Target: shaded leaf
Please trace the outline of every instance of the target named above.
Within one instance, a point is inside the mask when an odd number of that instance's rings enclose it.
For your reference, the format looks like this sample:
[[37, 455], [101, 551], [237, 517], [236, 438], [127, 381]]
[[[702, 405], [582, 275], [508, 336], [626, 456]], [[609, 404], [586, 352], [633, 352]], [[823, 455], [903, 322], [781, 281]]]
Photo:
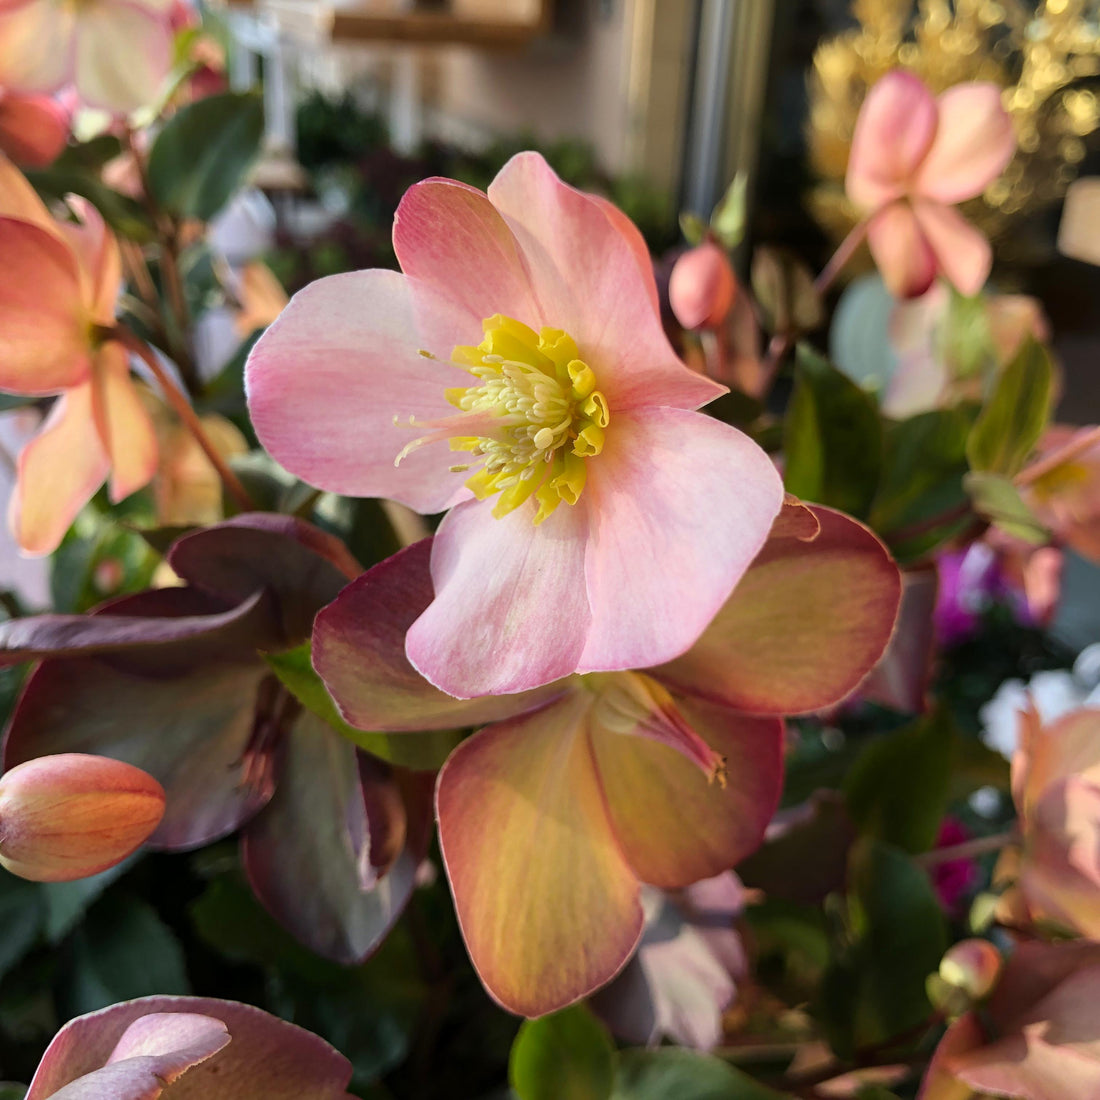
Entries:
[[607, 1100], [611, 1096], [614, 1077], [614, 1048], [608, 1031], [584, 1005], [575, 1005], [551, 1015], [523, 1022], [513, 1045], [509, 1061], [509, 1081], [521, 1100], [560, 1100], [566, 1096], [574, 1100]]
[[134, 865], [138, 856], [133, 856], [98, 874], [68, 882], [42, 883], [41, 888], [45, 905], [45, 930], [47, 937], [52, 944], [58, 944], [73, 928], [85, 912], [101, 895], [106, 888]]
[[137, 201], [112, 189], [88, 172], [73, 168], [59, 168], [55, 166], [47, 170], [26, 172], [26, 177], [46, 200], [61, 201], [69, 194], [78, 195], [88, 200], [99, 212], [108, 226], [120, 236], [143, 244], [154, 239], [155, 231], [146, 209]]
[[39, 885], [17, 877], [0, 868], [0, 929], [4, 930], [0, 938], [0, 977], [10, 970], [36, 942], [45, 919], [45, 905]]
[[815, 289], [813, 276], [803, 261], [794, 253], [786, 249], [763, 246], [756, 249], [753, 255], [750, 274], [751, 285], [759, 305], [765, 316], [766, 326], [773, 332], [788, 335], [796, 335], [810, 331], [822, 323], [823, 311], [820, 296]]
[[766, 1087], [744, 1073], [713, 1056], [676, 1048], [667, 1048], [653, 1051], [629, 1050], [620, 1055], [612, 1100], [777, 1100], [784, 1095]]
[[965, 477], [964, 485], [972, 500], [976, 512], [1007, 534], [1037, 546], [1049, 543], [1050, 533], [1026, 504], [1015, 485], [1006, 477], [990, 473], [972, 472]]

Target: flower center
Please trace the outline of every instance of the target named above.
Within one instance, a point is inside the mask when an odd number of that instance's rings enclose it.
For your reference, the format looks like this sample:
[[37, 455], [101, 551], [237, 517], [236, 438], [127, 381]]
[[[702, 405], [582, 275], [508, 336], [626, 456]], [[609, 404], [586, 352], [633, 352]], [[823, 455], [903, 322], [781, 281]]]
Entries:
[[577, 504], [587, 480], [586, 460], [601, 453], [610, 416], [606, 398], [596, 387], [595, 372], [579, 358], [578, 346], [565, 331], [544, 327], [538, 333], [517, 320], [498, 314], [483, 321], [484, 338], [478, 346], [456, 346], [451, 361], [469, 372], [477, 383], [448, 390], [445, 396], [460, 414], [430, 423], [409, 423], [435, 429], [403, 449], [397, 462], [418, 445], [440, 439], [449, 439], [451, 450], [468, 452], [482, 461], [453, 466], [454, 472], [477, 468], [466, 484], [480, 501], [499, 493], [492, 515], [500, 519], [534, 495], [539, 505], [534, 521], [537, 526], [562, 503]]

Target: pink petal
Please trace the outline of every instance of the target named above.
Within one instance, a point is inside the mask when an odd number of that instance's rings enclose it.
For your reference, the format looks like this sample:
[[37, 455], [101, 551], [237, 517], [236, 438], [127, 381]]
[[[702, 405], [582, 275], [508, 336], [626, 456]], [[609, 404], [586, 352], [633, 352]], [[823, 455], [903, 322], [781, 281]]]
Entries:
[[567, 331], [577, 342], [583, 360], [592, 368], [612, 410], [654, 405], [695, 408], [720, 395], [725, 389], [688, 369], [674, 354], [663, 332], [658, 311], [654, 307], [651, 282], [640, 269], [635, 236], [622, 233], [618, 220], [609, 219], [602, 204], [562, 182], [539, 154], [522, 153], [510, 159], [490, 186], [488, 196], [514, 232], [533, 284], [541, 314], [539, 323]]
[[0, 150], [14, 161], [35, 168], [45, 167], [54, 161], [65, 146], [69, 132], [69, 114], [59, 102], [44, 96], [7, 93], [0, 96]]
[[886, 286], [895, 296], [905, 298], [918, 297], [930, 288], [936, 275], [937, 257], [908, 203], [900, 201], [891, 203], [879, 211], [868, 223], [868, 241], [870, 249]]
[[918, 1093], [918, 1100], [971, 1100], [972, 1090], [958, 1080], [951, 1064], [952, 1060], [982, 1046], [984, 1039], [982, 1027], [977, 1017], [972, 1013], [967, 1013], [953, 1022], [942, 1038], [933, 1055]]
[[641, 934], [643, 921], [636, 879], [622, 856], [610, 828], [585, 729], [590, 696], [580, 688], [531, 715], [491, 726], [459, 745], [440, 772], [436, 795], [440, 842], [462, 932], [475, 967], [492, 996], [512, 1012], [538, 1016], [574, 1002], [612, 978], [629, 958]]
[[153, 102], [172, 65], [172, 32], [166, 15], [156, 15], [143, 4], [117, 0], [81, 7], [77, 26], [75, 84], [81, 96], [88, 105], [119, 113], [128, 113]]
[[977, 196], [1002, 173], [1015, 152], [1016, 144], [1011, 117], [1002, 105], [1001, 89], [992, 83], [968, 82], [951, 87], [937, 98], [939, 123], [930, 149], [918, 169], [913, 184], [913, 193], [942, 203], [953, 204]]
[[846, 177], [846, 191], [852, 202], [870, 213], [907, 193], [912, 174], [917, 170], [932, 144], [937, 127], [937, 104], [927, 86], [912, 73], [896, 69], [880, 79], [869, 91], [860, 110], [853, 137]]
[[[192, 1067], [168, 1093], [183, 1100], [299, 1100], [351, 1100], [345, 1091], [352, 1071], [349, 1062], [320, 1038], [251, 1006], [208, 998], [157, 996], [124, 1002], [70, 1021], [49, 1044], [25, 1100], [48, 1100], [70, 1083], [105, 1066], [130, 1026], [153, 1014], [192, 1014], [221, 1021], [231, 1040], [228, 1045]], [[108, 1088], [88, 1094], [68, 1093], [76, 1100], [123, 1100]], [[216, 1030], [210, 1025], [208, 1045], [213, 1045]], [[165, 1034], [172, 1034], [172, 1025], [165, 1022]], [[196, 1039], [201, 1033], [196, 1024], [192, 1033]], [[134, 1039], [143, 1039], [140, 1029]]]
[[77, 514], [103, 482], [108, 472], [109, 462], [96, 429], [92, 409], [91, 383], [85, 383], [70, 390], [57, 400], [40, 432], [25, 446], [18, 459], [18, 482], [9, 504], [9, 522], [20, 547], [29, 554], [49, 554], [56, 548]]
[[83, 302], [82, 282], [74, 254], [54, 233], [26, 221], [0, 216], [0, 332], [0, 389], [35, 395], [51, 394], [78, 384], [87, 377], [90, 367], [87, 315]]
[[678, 888], [720, 873], [757, 849], [778, 803], [783, 777], [783, 726], [778, 719], [752, 718], [700, 699], [677, 698], [676, 703], [685, 720], [726, 762], [726, 781], [709, 780], [697, 766], [681, 754], [653, 740], [614, 732], [599, 724], [597, 708], [590, 726], [594, 755], [616, 838], [628, 862], [641, 881], [667, 889]]
[[435, 688], [413, 668], [405, 654], [405, 634], [434, 599], [430, 570], [431, 540], [423, 540], [375, 566], [344, 589], [340, 596], [317, 615], [313, 635], [312, 660], [346, 720], [360, 729], [392, 731], [433, 729], [476, 725], [513, 716], [556, 695], [560, 689], [550, 688], [520, 695], [459, 700]]
[[609, 200], [598, 194], [592, 194], [588, 196], [601, 209], [617, 231], [623, 235], [633, 252], [643, 279], [649, 291], [653, 308], [659, 312], [660, 304], [652, 258], [643, 235], [627, 215]]
[[87, 299], [91, 304], [92, 319], [104, 326], [113, 326], [121, 283], [121, 258], [116, 240], [108, 230], [98, 210], [88, 201], [77, 197], [68, 200], [80, 219], [79, 223], [66, 221], [58, 224], [58, 228], [73, 249], [85, 281]]
[[12, 164], [4, 158], [0, 158], [0, 216], [28, 221], [61, 240], [63, 237], [56, 221], [51, 215], [38, 195], [22, 173]]
[[935, 255], [936, 262], [945, 277], [964, 295], [973, 296], [981, 290], [989, 275], [992, 264], [992, 253], [988, 240], [953, 208], [929, 201], [914, 201], [912, 210], [923, 236]]
[[436, 598], [409, 630], [405, 644], [410, 662], [434, 685], [457, 697], [526, 691], [575, 672], [591, 619], [585, 587], [585, 551], [589, 529], [589, 514], [584, 496], [576, 506], [561, 505], [538, 528], [532, 523], [536, 508], [533, 499], [500, 519], [492, 517], [492, 501], [463, 503], [451, 511], [440, 526], [432, 547], [431, 568]]
[[585, 497], [594, 523], [584, 567], [593, 621], [577, 668], [583, 672], [646, 667], [678, 656], [696, 640], [729, 595], [766, 539], [784, 498], [780, 479], [768, 456], [744, 434], [703, 415], [673, 408], [614, 413], [603, 452], [591, 462]]
[[412, 186], [403, 196], [394, 219], [394, 247], [402, 270], [451, 300], [468, 314], [472, 323], [468, 337], [462, 343], [475, 344], [480, 341], [480, 322], [499, 312], [537, 328], [541, 321], [532, 288], [511, 229], [483, 192], [452, 180], [430, 179]]
[[110, 498], [115, 504], [147, 484], [156, 472], [158, 460], [157, 440], [151, 419], [131, 379], [127, 352], [121, 345], [110, 341], [97, 352], [93, 393], [93, 410], [100, 438], [111, 462]]
[[[443, 393], [449, 387], [468, 386], [472, 376], [448, 363], [454, 345], [480, 339], [480, 330], [469, 333], [470, 316], [423, 285], [394, 272], [374, 270], [324, 278], [299, 292], [257, 343], [248, 360], [246, 380], [252, 421], [265, 448], [289, 470], [321, 488], [346, 495], [390, 497], [426, 514], [442, 510], [463, 494], [465, 474], [448, 472], [454, 458], [444, 442], [413, 449], [396, 467], [397, 454], [425, 431], [408, 425], [410, 415], [423, 422], [456, 414]], [[420, 348], [431, 352], [443, 362], [420, 355]]]
[[54, 92], [71, 78], [73, 67], [76, 6], [61, 6], [50, 0], [32, 0], [28, 3], [0, 8], [0, 82], [8, 89], [20, 92]]

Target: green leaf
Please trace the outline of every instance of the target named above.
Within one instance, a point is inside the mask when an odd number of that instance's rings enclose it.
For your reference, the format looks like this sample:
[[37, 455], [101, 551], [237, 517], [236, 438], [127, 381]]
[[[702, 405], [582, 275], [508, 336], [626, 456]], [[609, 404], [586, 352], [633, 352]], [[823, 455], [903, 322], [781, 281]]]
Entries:
[[815, 329], [822, 323], [823, 311], [820, 296], [815, 288], [813, 276], [802, 260], [790, 250], [765, 246], [755, 249], [750, 270], [750, 280], [753, 291], [770, 331], [789, 336], [795, 336]]
[[186, 994], [190, 992], [182, 948], [172, 932], [146, 902], [124, 894], [110, 894], [96, 904], [73, 936], [73, 963], [68, 975], [67, 1006], [73, 1015], [93, 1011], [121, 1001], [154, 994]]
[[682, 212], [679, 217], [679, 223], [683, 236], [691, 246], [697, 246], [705, 239], [707, 228], [706, 223], [696, 214], [689, 212]]
[[1015, 485], [1008, 478], [993, 474], [972, 472], [965, 477], [964, 485], [972, 500], [975, 511], [1004, 532], [1034, 545], [1043, 545], [1050, 541], [1050, 532], [1032, 512], [1021, 496]]
[[957, 379], [964, 379], [980, 375], [991, 365], [996, 363], [996, 352], [990, 328], [988, 303], [983, 294], [967, 298], [952, 287], [943, 330], [942, 353], [950, 366], [952, 376]]
[[740, 243], [744, 236], [746, 216], [747, 174], [739, 172], [731, 182], [723, 196], [712, 212], [710, 223], [711, 230], [725, 249], [732, 250]]
[[615, 1073], [613, 1043], [604, 1025], [583, 1005], [576, 1005], [556, 1013], [522, 1023], [512, 1048], [509, 1063], [509, 1082], [521, 1100], [610, 1100]]
[[138, 857], [131, 857], [102, 872], [89, 877], [68, 882], [44, 883], [41, 888], [45, 904], [45, 933], [51, 944], [58, 944], [73, 928], [85, 912], [101, 895], [108, 886], [133, 866]]
[[802, 499], [834, 507], [862, 519], [867, 515], [876, 492], [883, 449], [882, 426], [875, 399], [806, 345], [798, 346], [794, 392], [785, 418], [784, 431], [786, 456], [785, 481], [787, 490]]
[[932, 1010], [925, 989], [926, 977], [936, 970], [947, 944], [944, 918], [928, 876], [906, 853], [870, 838], [855, 845], [850, 862], [849, 891], [844, 908], [845, 928], [835, 937], [833, 961], [826, 972], [815, 1008], [830, 1044], [840, 1057], [850, 1060], [858, 1049], [884, 1044], [912, 1030], [930, 1017]]
[[419, 770], [434, 770], [440, 768], [460, 739], [458, 731], [435, 731], [390, 734], [358, 730], [343, 720], [325, 686], [311, 664], [310, 643], [306, 642], [294, 649], [276, 654], [265, 654], [266, 661], [286, 688], [306, 707], [343, 736], [368, 752], [392, 763]]
[[141, 243], [146, 243], [154, 238], [155, 232], [150, 216], [143, 206], [135, 200], [108, 187], [96, 177], [77, 170], [61, 168], [50, 169], [25, 173], [28, 179], [39, 193], [47, 200], [61, 201], [70, 193], [85, 198], [99, 211], [107, 225], [120, 236]]
[[165, 125], [157, 137], [150, 153], [148, 168], [149, 184], [152, 196], [159, 205], [179, 218], [196, 218], [207, 222], [217, 214], [242, 184], [245, 176], [260, 152], [264, 126], [262, 99], [256, 94], [231, 92], [200, 99], [179, 110]]
[[1000, 374], [968, 438], [967, 453], [972, 470], [1013, 476], [1021, 469], [1038, 441], [1049, 420], [1051, 409], [1053, 371], [1049, 352], [1030, 335], [1015, 356]]
[[934, 711], [901, 730], [873, 738], [852, 767], [844, 787], [849, 814], [861, 832], [914, 853], [925, 851], [934, 845], [948, 801], [953, 750], [953, 728], [945, 712]]
[[0, 1082], [0, 1100], [23, 1100], [26, 1094], [28, 1086], [7, 1082]]
[[9, 971], [37, 941], [45, 916], [44, 904], [39, 886], [0, 869], [0, 929], [4, 930], [0, 938], [0, 978]]
[[612, 1100], [777, 1100], [785, 1094], [776, 1092], [712, 1055], [702, 1054], [679, 1048], [665, 1048], [651, 1051], [635, 1050], [625, 1051], [620, 1056]]

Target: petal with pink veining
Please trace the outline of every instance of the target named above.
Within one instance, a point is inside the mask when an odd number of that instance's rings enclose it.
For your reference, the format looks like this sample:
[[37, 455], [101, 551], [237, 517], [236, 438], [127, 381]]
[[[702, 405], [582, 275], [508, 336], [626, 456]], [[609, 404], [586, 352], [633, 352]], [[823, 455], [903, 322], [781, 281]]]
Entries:
[[882, 655], [893, 630], [900, 602], [900, 573], [884, 546], [871, 531], [840, 512], [814, 505], [822, 530], [812, 543], [784, 537], [770, 539], [698, 642], [683, 656], [650, 672], [676, 691], [696, 693], [752, 713], [788, 714], [816, 710], [837, 703], [855, 688]]
[[992, 264], [992, 251], [987, 239], [952, 207], [929, 201], [914, 200], [912, 210], [922, 234], [934, 253], [939, 270], [963, 295], [972, 296], [978, 294], [988, 278]]
[[77, 31], [75, 66], [75, 83], [81, 96], [89, 105], [118, 113], [128, 113], [153, 103], [172, 65], [172, 32], [167, 15], [153, 12], [142, 3], [124, 0], [85, 6], [80, 9]]
[[784, 499], [780, 478], [766, 453], [742, 433], [702, 414], [672, 408], [613, 414], [603, 452], [591, 461], [585, 498], [591, 510], [593, 528], [584, 565], [593, 622], [578, 667], [581, 672], [643, 667], [674, 658], [692, 645], [727, 598], [765, 541]]
[[[427, 430], [408, 425], [410, 416], [425, 422], [457, 413], [444, 396], [447, 387], [468, 387], [472, 376], [447, 363], [453, 346], [480, 338], [480, 331], [469, 334], [469, 316], [425, 286], [394, 272], [375, 270], [324, 278], [299, 292], [254, 348], [247, 363], [247, 385], [252, 421], [263, 445], [281, 463], [317, 487], [352, 496], [387, 496], [427, 513], [443, 510], [464, 493], [465, 474], [448, 472], [455, 459], [444, 442], [415, 448], [395, 466], [398, 454]], [[432, 330], [422, 331], [421, 319], [430, 318]], [[435, 359], [419, 354], [422, 349], [442, 358]]]
[[776, 807], [782, 785], [783, 727], [779, 719], [747, 717], [726, 707], [692, 698], [678, 697], [675, 704], [686, 723], [725, 759], [725, 779], [708, 780], [700, 768], [680, 753], [651, 739], [610, 731], [598, 723], [598, 709], [590, 726], [594, 755], [616, 838], [629, 864], [642, 881], [671, 890], [720, 873], [757, 848]]
[[157, 441], [151, 418], [131, 379], [127, 351], [118, 343], [108, 342], [96, 354], [96, 376], [93, 385], [93, 409], [100, 438], [104, 444], [111, 463], [109, 487], [111, 502], [116, 503], [147, 484], [156, 472], [158, 459]]
[[882, 77], [869, 91], [860, 110], [852, 141], [846, 177], [846, 192], [853, 203], [871, 212], [907, 193], [910, 179], [931, 147], [937, 129], [937, 104], [927, 86], [912, 73], [896, 70]]
[[590, 697], [581, 689], [530, 715], [488, 727], [455, 749], [439, 776], [436, 801], [441, 847], [463, 935], [473, 962], [488, 990], [507, 1010], [530, 1016], [541, 1015], [571, 1004], [612, 978], [626, 962], [640, 937], [643, 922], [636, 878], [623, 858], [608, 821], [585, 724]]
[[1011, 118], [1002, 105], [1001, 89], [992, 83], [968, 82], [951, 87], [937, 98], [939, 122], [932, 144], [920, 165], [913, 186], [913, 193], [943, 203], [954, 204], [977, 196], [1000, 175], [1014, 154], [1016, 145]]
[[0, 151], [17, 162], [35, 168], [45, 167], [53, 162], [65, 146], [69, 131], [69, 115], [62, 105], [52, 98], [40, 95], [28, 95], [8, 92], [0, 96]]
[[19, 453], [17, 485], [9, 503], [9, 523], [20, 547], [29, 554], [49, 554], [56, 548], [79, 511], [89, 500], [108, 475], [109, 461], [96, 429], [92, 408], [91, 382], [72, 388], [57, 400], [41, 430]]
[[83, 299], [83, 281], [74, 254], [53, 232], [21, 220], [0, 216], [0, 253], [4, 261], [0, 268], [0, 389], [35, 395], [47, 395], [80, 384], [88, 375], [90, 367], [90, 346], [87, 328], [89, 319]]
[[442, 522], [432, 546], [431, 569], [436, 598], [407, 632], [406, 649], [411, 664], [435, 686], [460, 698], [518, 692], [541, 686], [576, 671], [591, 620], [585, 585], [585, 552], [590, 522], [585, 495], [576, 506], [562, 504], [539, 527], [534, 525], [535, 504], [531, 501], [499, 519], [492, 517], [492, 502], [469, 501], [453, 509]]
[[489, 199], [507, 220], [517, 240], [535, 290], [544, 324], [567, 331], [576, 341], [583, 359], [592, 368], [612, 410], [651, 405], [695, 408], [719, 396], [725, 389], [690, 370], [676, 357], [666, 339], [653, 303], [651, 284], [639, 266], [635, 237], [623, 233], [618, 221], [608, 217], [602, 204], [562, 182], [539, 154], [522, 152], [511, 159], [488, 188]]
[[552, 686], [514, 696], [494, 696], [462, 701], [434, 687], [410, 665], [405, 652], [405, 634], [434, 598], [430, 572], [431, 540], [422, 540], [372, 568], [345, 588], [335, 601], [318, 612], [313, 631], [312, 660], [346, 720], [360, 729], [393, 731], [434, 729], [477, 725], [513, 716], [548, 700], [563, 689]]
[[937, 257], [910, 205], [903, 200], [889, 204], [872, 217], [868, 224], [868, 244], [886, 286], [895, 296], [905, 298], [918, 297], [932, 286], [937, 270]]

